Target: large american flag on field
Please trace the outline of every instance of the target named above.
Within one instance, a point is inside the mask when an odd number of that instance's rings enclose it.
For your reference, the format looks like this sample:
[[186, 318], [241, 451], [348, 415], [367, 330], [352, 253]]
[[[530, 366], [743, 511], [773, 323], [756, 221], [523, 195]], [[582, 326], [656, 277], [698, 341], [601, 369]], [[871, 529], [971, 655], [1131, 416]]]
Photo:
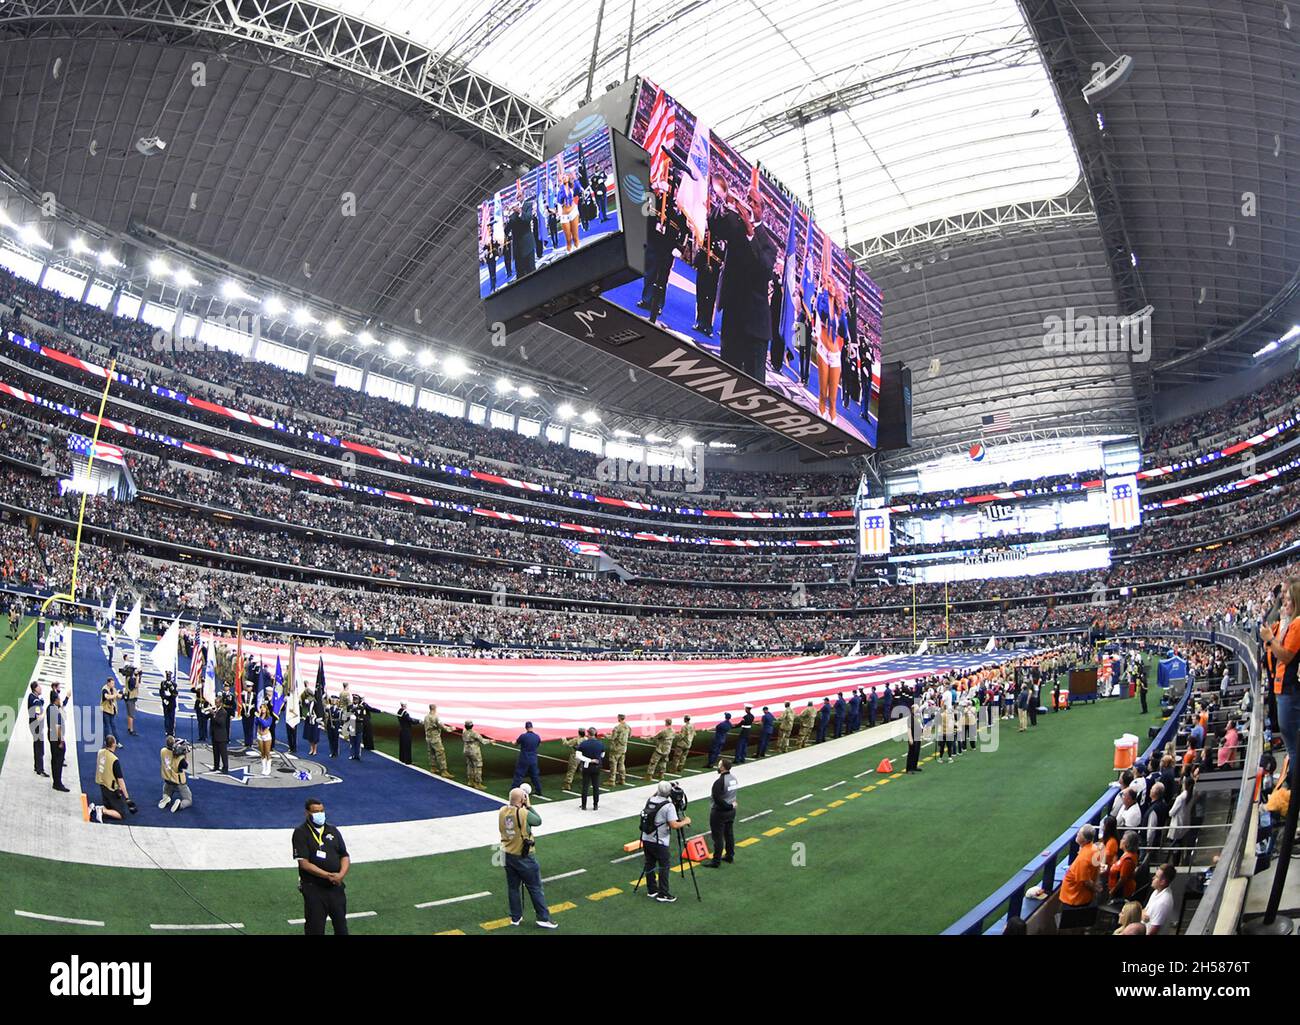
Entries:
[[664, 147], [671, 148], [675, 143], [675, 106], [662, 89], [658, 88], [651, 108], [644, 147], [650, 155], [650, 180], [652, 184], [668, 180], [671, 161]]
[[[796, 711], [856, 687], [880, 690], [893, 683], [999, 660], [998, 656], [942, 654], [921, 660], [892, 657], [830, 656], [684, 661], [598, 661], [442, 658], [397, 652], [297, 645], [295, 674], [312, 671], [313, 660], [328, 671], [332, 685], [344, 685], [381, 711], [395, 713], [403, 702], [413, 709], [435, 702], [444, 721], [458, 724], [471, 720], [479, 732], [494, 739], [515, 740], [529, 719], [543, 740], [571, 736], [580, 728], [611, 729], [622, 712], [637, 736], [652, 735], [671, 717], [676, 727], [688, 713], [698, 728], [712, 727], [728, 710], [736, 716], [747, 703], [757, 712], [765, 705], [778, 715], [788, 700]], [[288, 644], [245, 640], [245, 651], [264, 665], [288, 656]]]
[[67, 441], [69, 452], [89, 458], [93, 447], [95, 460], [120, 466], [125, 465], [124, 451], [121, 447], [101, 442], [94, 442], [88, 437], [77, 434], [70, 434]]

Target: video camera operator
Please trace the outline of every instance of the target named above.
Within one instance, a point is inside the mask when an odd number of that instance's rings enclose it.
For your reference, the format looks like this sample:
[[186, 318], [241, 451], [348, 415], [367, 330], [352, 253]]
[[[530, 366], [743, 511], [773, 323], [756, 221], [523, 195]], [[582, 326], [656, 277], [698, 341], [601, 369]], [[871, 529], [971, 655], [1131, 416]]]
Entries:
[[691, 824], [691, 819], [684, 815], [685, 796], [679, 787], [668, 781], [662, 781], [657, 786], [656, 795], [648, 801], [641, 815], [641, 841], [645, 859], [644, 868], [648, 895], [662, 903], [672, 903], [677, 899], [670, 893], [670, 844], [673, 830], [682, 829]]

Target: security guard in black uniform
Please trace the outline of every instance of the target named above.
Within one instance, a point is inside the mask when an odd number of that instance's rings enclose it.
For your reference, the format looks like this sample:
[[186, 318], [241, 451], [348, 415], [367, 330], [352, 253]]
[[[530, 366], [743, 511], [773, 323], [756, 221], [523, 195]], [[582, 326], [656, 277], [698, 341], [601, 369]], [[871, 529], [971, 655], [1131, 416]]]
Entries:
[[336, 827], [327, 822], [323, 802], [310, 797], [306, 802], [307, 819], [295, 829], [292, 839], [293, 856], [297, 859], [299, 874], [299, 889], [304, 898], [305, 935], [324, 935], [326, 918], [331, 919], [335, 936], [347, 935], [345, 878], [350, 866], [350, 858], [342, 836]]
[[66, 714], [65, 709], [69, 698], [60, 694], [60, 684], [56, 682], [52, 685], [46, 713], [47, 736], [51, 760], [51, 774], [54, 791], [69, 792], [69, 788], [63, 785], [62, 774], [66, 756]]
[[344, 713], [337, 696], [330, 698], [330, 702], [326, 711], [326, 726], [331, 759], [338, 757], [340, 735], [344, 719]]
[[171, 672], [166, 672], [159, 688], [159, 692], [164, 716], [164, 731], [166, 736], [175, 736], [175, 720], [178, 690]]

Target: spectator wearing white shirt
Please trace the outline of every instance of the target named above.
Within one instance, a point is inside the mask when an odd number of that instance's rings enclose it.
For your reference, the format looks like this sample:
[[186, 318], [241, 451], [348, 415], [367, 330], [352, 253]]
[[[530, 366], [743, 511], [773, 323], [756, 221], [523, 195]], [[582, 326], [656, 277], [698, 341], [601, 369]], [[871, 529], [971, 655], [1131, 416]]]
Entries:
[[1157, 935], [1169, 923], [1174, 911], [1174, 903], [1171, 888], [1177, 869], [1170, 863], [1165, 863], [1158, 870], [1152, 882], [1153, 890], [1142, 915], [1147, 935]]
[[1121, 830], [1137, 830], [1142, 824], [1142, 813], [1141, 808], [1137, 800], [1137, 795], [1130, 786], [1122, 792], [1121, 797], [1123, 805], [1116, 817], [1118, 825]]

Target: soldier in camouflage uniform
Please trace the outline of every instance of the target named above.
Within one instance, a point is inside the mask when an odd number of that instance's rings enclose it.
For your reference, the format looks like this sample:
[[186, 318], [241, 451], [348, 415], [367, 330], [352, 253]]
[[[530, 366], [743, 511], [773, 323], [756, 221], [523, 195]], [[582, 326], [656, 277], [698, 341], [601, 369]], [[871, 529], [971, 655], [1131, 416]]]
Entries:
[[473, 730], [473, 723], [468, 721], [464, 725], [462, 736], [466, 764], [467, 782], [471, 787], [480, 790], [485, 790], [482, 780], [482, 769], [483, 765], [481, 745], [493, 743], [486, 739]]
[[674, 738], [671, 718], [665, 720], [665, 726], [652, 738], [655, 745], [647, 772], [646, 778], [662, 780]]
[[695, 729], [691, 724], [691, 717], [687, 714], [684, 718], [684, 724], [673, 739], [668, 767], [669, 772], [680, 774], [685, 761], [689, 755], [695, 734]]
[[813, 702], [809, 701], [803, 711], [796, 717], [795, 748], [800, 750], [806, 746], [812, 734], [815, 714]]
[[791, 733], [795, 722], [795, 716], [790, 703], [786, 701], [784, 710], [777, 721], [777, 753], [785, 753], [789, 750]]
[[446, 728], [442, 724], [437, 713], [437, 708], [436, 704], [430, 704], [428, 713], [422, 721], [428, 752], [430, 769], [447, 778], [454, 778], [449, 770], [441, 734]]
[[606, 746], [611, 768], [608, 785], [611, 787], [627, 783], [625, 759], [630, 737], [630, 728], [625, 721], [625, 715], [620, 713], [617, 718], [618, 722], [609, 735]]
[[578, 755], [577, 746], [583, 738], [581, 734], [573, 738], [561, 738], [561, 744], [570, 749], [570, 753], [564, 778], [563, 789], [567, 791], [571, 790], [573, 779], [578, 769]]

